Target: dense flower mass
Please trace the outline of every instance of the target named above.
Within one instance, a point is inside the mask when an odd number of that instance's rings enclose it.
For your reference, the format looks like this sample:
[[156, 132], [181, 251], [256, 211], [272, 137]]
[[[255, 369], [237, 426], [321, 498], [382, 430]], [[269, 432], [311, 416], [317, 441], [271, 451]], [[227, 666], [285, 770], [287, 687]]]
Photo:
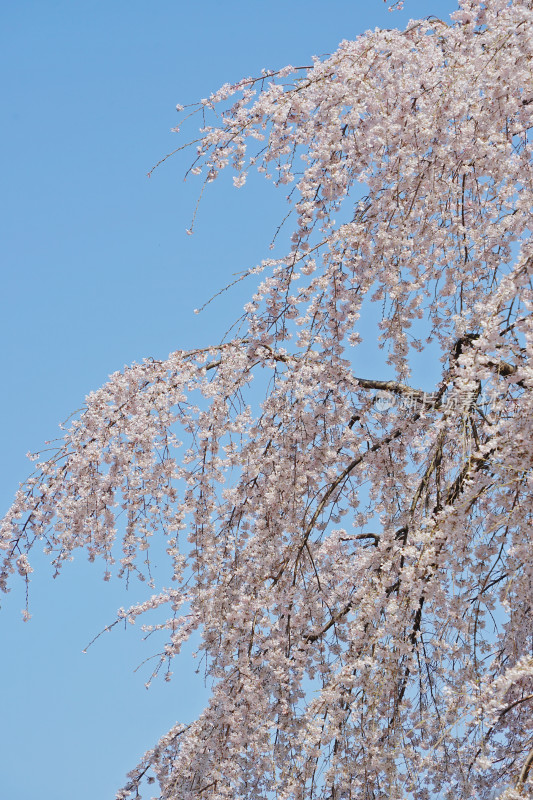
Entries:
[[[184, 113], [201, 111], [204, 122], [191, 171], [209, 182], [229, 166], [239, 187], [253, 168], [291, 190], [292, 239], [286, 253], [250, 270], [262, 277], [246, 309], [240, 337], [201, 351], [175, 352], [165, 361], [148, 360], [119, 373], [87, 398], [86, 407], [67, 432], [61, 449], [22, 487], [1, 528], [2, 588], [15, 571], [29, 581], [31, 546], [43, 540], [58, 571], [77, 547], [105, 561], [106, 574], [150, 579], [150, 551], [164, 539], [174, 585], [118, 615], [132, 620], [156, 608], [168, 637], [161, 664], [169, 663], [192, 632], [198, 632], [213, 694], [198, 721], [173, 728], [143, 759], [118, 797], [134, 797], [144, 777], [157, 780], [162, 799], [368, 800], [516, 799], [533, 792], [533, 451], [531, 445], [533, 398], [533, 266], [532, 219], [533, 5], [531, 0], [463, 0], [449, 25], [436, 18], [410, 23], [406, 30], [377, 30], [343, 43], [333, 55], [304, 68], [288, 68], [224, 87]], [[360, 375], [357, 351], [375, 314], [390, 374]], [[429, 350], [441, 368], [433, 387], [412, 385], [413, 357]]]

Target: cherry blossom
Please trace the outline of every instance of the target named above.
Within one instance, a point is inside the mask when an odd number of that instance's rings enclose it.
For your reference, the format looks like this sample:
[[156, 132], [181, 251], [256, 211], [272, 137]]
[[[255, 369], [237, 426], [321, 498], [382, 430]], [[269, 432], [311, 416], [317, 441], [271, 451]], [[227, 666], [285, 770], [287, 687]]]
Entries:
[[[89, 395], [53, 458], [37, 459], [35, 474], [22, 486], [0, 529], [3, 590], [12, 578], [30, 581], [32, 546], [42, 542], [58, 573], [79, 547], [104, 564], [104, 576], [145, 581], [149, 589], [146, 601], [118, 612], [117, 619], [133, 621], [159, 611], [159, 622], [147, 626], [167, 634], [159, 665], [165, 672], [191, 634], [197, 633], [212, 698], [193, 724], [177, 724], [145, 756], [116, 797], [136, 797], [143, 780], [156, 781], [161, 799], [398, 800], [522, 798], [533, 791], [533, 457], [531, 445], [533, 401], [533, 277], [532, 210], [533, 6], [530, 0], [463, 0], [449, 24], [435, 18], [410, 22], [405, 30], [376, 30], [342, 43], [332, 56], [225, 85], [195, 106], [177, 106], [182, 118], [199, 113], [201, 132], [193, 144], [193, 179], [210, 184], [224, 168], [234, 170], [238, 188], [255, 169], [290, 195], [287, 250], [251, 267], [244, 280], [258, 280], [235, 337], [201, 350], [173, 352], [166, 361], [149, 359], [111, 376], [105, 386]], [[386, 374], [364, 375], [359, 366], [371, 312], [380, 316], [375, 334], [386, 357]], [[154, 589], [149, 558], [162, 543], [170, 564], [172, 588]], [[430, 354], [440, 373], [433, 385], [417, 385], [412, 378], [419, 353]]]

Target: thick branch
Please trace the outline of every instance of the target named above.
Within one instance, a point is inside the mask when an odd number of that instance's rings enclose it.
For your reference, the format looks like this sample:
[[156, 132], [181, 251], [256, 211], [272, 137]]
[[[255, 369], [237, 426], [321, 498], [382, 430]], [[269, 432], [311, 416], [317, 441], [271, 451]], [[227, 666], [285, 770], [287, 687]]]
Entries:
[[515, 790], [521, 794], [526, 782], [531, 768], [533, 764], [533, 748], [529, 753], [523, 766], [516, 784], [515, 785]]

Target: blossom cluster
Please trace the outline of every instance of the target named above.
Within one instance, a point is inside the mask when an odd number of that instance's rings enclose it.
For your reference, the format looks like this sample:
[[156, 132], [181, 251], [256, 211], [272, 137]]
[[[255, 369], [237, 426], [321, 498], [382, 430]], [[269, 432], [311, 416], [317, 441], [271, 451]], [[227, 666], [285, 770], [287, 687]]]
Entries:
[[[30, 548], [42, 541], [58, 572], [79, 547], [104, 564], [104, 576], [137, 577], [151, 586], [149, 599], [118, 614], [132, 622], [148, 613], [161, 614], [154, 627], [168, 635], [160, 663], [168, 665], [191, 635], [197, 631], [212, 699], [192, 725], [177, 725], [143, 758], [119, 796], [134, 797], [144, 777], [158, 781], [161, 800], [371, 800], [414, 800], [520, 798], [533, 790], [532, 644], [533, 640], [533, 366], [533, 253], [532, 232], [533, 10], [530, 0], [462, 0], [450, 24], [434, 18], [411, 22], [405, 30], [373, 30], [304, 68], [290, 67], [225, 86], [185, 113], [201, 112], [203, 123], [192, 170], [209, 182], [231, 167], [240, 186], [253, 169], [290, 192], [292, 232], [284, 254], [251, 269], [259, 284], [246, 307], [240, 337], [203, 350], [176, 353], [127, 368], [90, 395], [54, 457], [37, 463], [37, 472], [20, 490], [0, 529], [3, 589], [15, 574], [30, 581]], [[359, 348], [372, 323], [370, 304], [379, 318], [375, 333], [395, 378], [361, 375]], [[411, 385], [413, 357], [429, 345], [440, 353], [441, 372], [430, 392]], [[170, 565], [173, 589], [154, 588], [149, 560], [162, 549]], [[376, 413], [378, 392], [395, 399], [385, 413]]]

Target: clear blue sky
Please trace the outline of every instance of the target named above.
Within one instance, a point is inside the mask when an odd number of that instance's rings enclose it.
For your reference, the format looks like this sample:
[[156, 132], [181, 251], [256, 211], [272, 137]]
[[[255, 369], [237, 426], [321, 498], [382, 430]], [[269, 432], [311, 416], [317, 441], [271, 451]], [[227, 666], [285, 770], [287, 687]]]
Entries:
[[[21, 0], [3, 3], [0, 12], [0, 56], [3, 78], [1, 140], [3, 188], [1, 218], [3, 385], [1, 404], [2, 457], [0, 491], [3, 514], [19, 482], [30, 470], [24, 455], [58, 434], [57, 424], [82, 404], [84, 396], [126, 363], [220, 340], [248, 297], [245, 285], [227, 293], [199, 317], [191, 313], [238, 272], [268, 256], [267, 246], [280, 215], [269, 189], [234, 192], [224, 180], [204, 196], [194, 237], [185, 236], [200, 185], [181, 181], [188, 158], [173, 158], [148, 179], [145, 174], [160, 157], [177, 145], [175, 103], [196, 101], [223, 83], [270, 68], [310, 63], [310, 56], [332, 52], [340, 41], [374, 27], [404, 27], [408, 19], [433, 14], [445, 17], [456, 5], [449, 0], [406, 0], [406, 12], [389, 14], [381, 0], [251, 0], [245, 1], [115, 0]], [[189, 651], [170, 684], [158, 680], [148, 692], [143, 687], [150, 668], [133, 669], [154, 651], [135, 628], [106, 634], [84, 656], [81, 650], [113, 618], [117, 607], [134, 602], [117, 586], [102, 583], [100, 566], [90, 567], [80, 558], [54, 583], [44, 557], [31, 585], [31, 622], [22, 624], [20, 613], [25, 601], [19, 587], [0, 599], [0, 683], [2, 718], [0, 729], [0, 799], [8, 800], [103, 800], [113, 798], [129, 767], [178, 719], [185, 721], [202, 709], [202, 684]]]

